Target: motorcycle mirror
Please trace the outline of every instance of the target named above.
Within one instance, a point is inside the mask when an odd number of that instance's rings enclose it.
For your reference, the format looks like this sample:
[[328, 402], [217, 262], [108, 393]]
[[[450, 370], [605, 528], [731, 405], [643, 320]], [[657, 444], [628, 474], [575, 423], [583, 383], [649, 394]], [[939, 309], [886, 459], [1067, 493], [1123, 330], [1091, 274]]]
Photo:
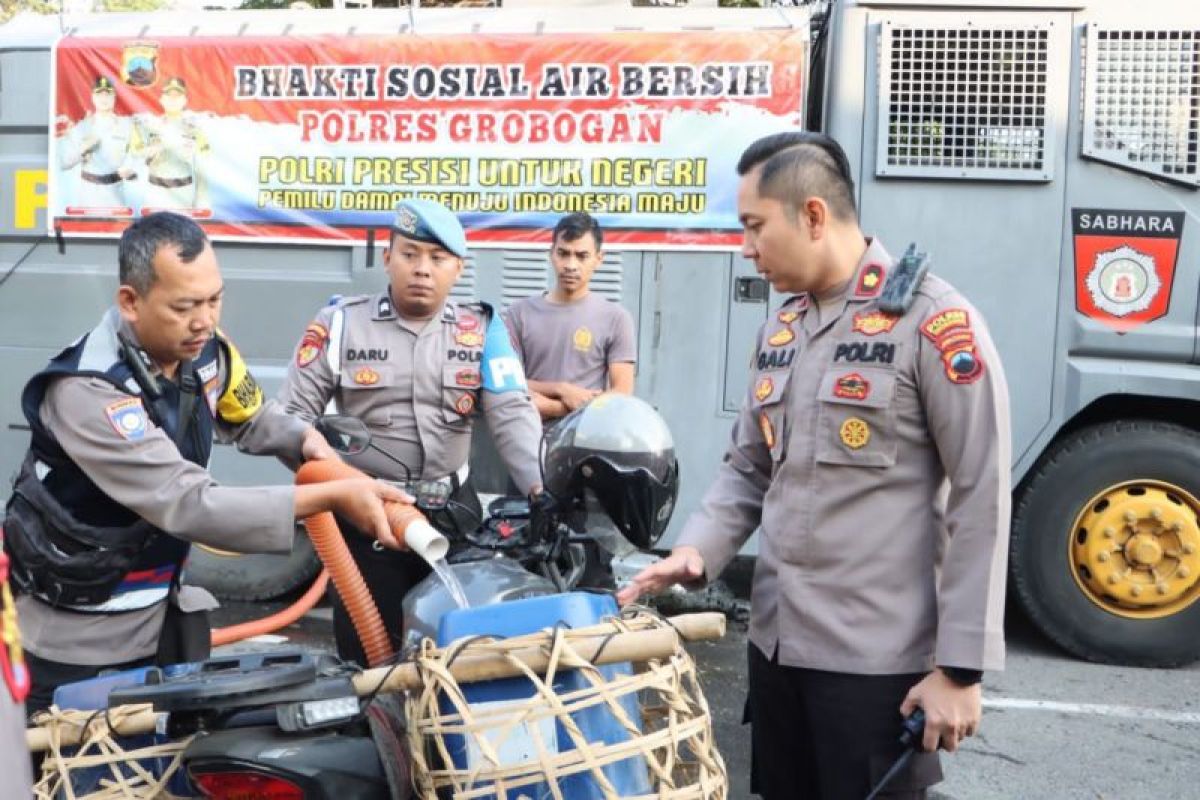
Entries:
[[338, 453], [345, 455], [357, 455], [367, 449], [371, 436], [364, 423], [360, 420], [354, 417], [343, 415], [325, 415], [318, 418], [315, 423], [315, 428]]

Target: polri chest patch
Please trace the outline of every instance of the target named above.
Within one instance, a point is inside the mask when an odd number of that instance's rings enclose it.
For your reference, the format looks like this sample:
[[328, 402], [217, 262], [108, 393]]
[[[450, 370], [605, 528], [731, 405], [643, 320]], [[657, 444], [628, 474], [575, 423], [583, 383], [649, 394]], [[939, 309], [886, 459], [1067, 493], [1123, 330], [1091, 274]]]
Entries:
[[379, 382], [380, 376], [377, 371], [369, 367], [362, 367], [353, 374], [353, 380], [355, 384], [362, 386], [373, 386]]
[[896, 344], [892, 342], [877, 342], [851, 341], [849, 342], [840, 342], [836, 345], [834, 355], [834, 363], [893, 364], [896, 354]]

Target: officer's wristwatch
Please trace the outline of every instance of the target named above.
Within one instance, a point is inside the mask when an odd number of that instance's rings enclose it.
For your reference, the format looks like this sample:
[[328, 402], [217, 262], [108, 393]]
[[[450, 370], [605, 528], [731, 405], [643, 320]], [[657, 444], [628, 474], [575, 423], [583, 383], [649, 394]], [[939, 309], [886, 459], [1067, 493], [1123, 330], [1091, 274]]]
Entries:
[[938, 668], [957, 685], [965, 687], [978, 684], [982, 681], [983, 671], [974, 669], [957, 667], [941, 666]]

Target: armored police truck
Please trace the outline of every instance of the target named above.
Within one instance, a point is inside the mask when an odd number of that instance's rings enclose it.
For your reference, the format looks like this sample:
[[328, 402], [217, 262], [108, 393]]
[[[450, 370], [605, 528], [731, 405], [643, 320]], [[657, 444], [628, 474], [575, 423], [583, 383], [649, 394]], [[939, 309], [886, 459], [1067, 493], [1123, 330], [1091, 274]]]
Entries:
[[[681, 504], [665, 546], [709, 482], [743, 397], [755, 330], [781, 300], [739, 255], [732, 163], [752, 137], [798, 125], [830, 133], [846, 148], [854, 172], [863, 228], [898, 252], [911, 241], [985, 314], [1004, 360], [1012, 394], [1014, 513], [1010, 558], [1013, 594], [1044, 633], [1078, 657], [1134, 665], [1176, 665], [1200, 657], [1200, 344], [1197, 340], [1200, 259], [1200, 9], [1189, 3], [1106, 0], [925, 2], [877, 0], [792, 9], [490, 9], [21, 17], [0, 28], [0, 368], [7, 377], [0, 399], [0, 472], [12, 474], [29, 439], [17, 398], [24, 379], [98, 318], [115, 289], [115, 237], [131, 218], [163, 206], [190, 213], [212, 234], [228, 288], [223, 324], [269, 392], [276, 388], [312, 315], [331, 295], [380, 291], [388, 207], [416, 192], [448, 203], [468, 224], [473, 254], [453, 296], [503, 306], [547, 287], [546, 231], [562, 212], [590, 210], [611, 232], [593, 289], [631, 310], [638, 327], [637, 393], [659, 407], [675, 432], [683, 473]], [[232, 596], [258, 597], [283, 593], [312, 577], [312, 553], [301, 535], [291, 559], [200, 552], [192, 569]], [[223, 451], [212, 466], [221, 480], [238, 483], [289, 479], [286, 470]], [[88, 138], [87, 125], [107, 113], [128, 119], [129, 141]], [[471, 465], [483, 488], [504, 486], [482, 439]], [[190, 117], [181, 121], [171, 88], [185, 95]], [[91, 102], [113, 86], [116, 109]], [[155, 165], [170, 146], [177, 161]], [[98, 201], [97, 188], [122, 190]]]

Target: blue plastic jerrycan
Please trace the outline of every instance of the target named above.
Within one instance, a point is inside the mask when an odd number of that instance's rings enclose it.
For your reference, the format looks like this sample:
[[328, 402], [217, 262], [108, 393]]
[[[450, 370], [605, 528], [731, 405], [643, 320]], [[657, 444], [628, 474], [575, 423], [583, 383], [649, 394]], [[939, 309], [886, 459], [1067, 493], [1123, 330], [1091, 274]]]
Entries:
[[[52, 702], [61, 709], [72, 709], [84, 711], [98, 711], [108, 707], [109, 693], [116, 689], [146, 684], [148, 677], [155, 680], [160, 672], [151, 666], [134, 669], [104, 674], [94, 678], [62, 685], [56, 688]], [[71, 771], [71, 789], [76, 794], [88, 794], [103, 789], [102, 782], [114, 780], [113, 769], [120, 769], [124, 775], [131, 777], [135, 774], [130, 768], [113, 765]], [[115, 737], [115, 741], [126, 750], [134, 750], [167, 742], [170, 738], [154, 734]], [[167, 783], [167, 789], [176, 796], [185, 797], [199, 796], [199, 792], [191, 784], [183, 770], [178, 770]], [[168, 768], [173, 758], [164, 756], [138, 760], [141, 767], [158, 778]], [[198, 667], [194, 664], [179, 664], [162, 667], [162, 675], [168, 678], [189, 673]], [[64, 748], [67, 754], [74, 753], [78, 748]]]
[[[518, 636], [562, 624], [574, 629], [593, 625], [618, 612], [612, 595], [572, 592], [507, 602], [479, 608], [457, 609], [444, 615], [439, 624], [438, 643], [441, 647], [464, 637], [482, 635], [502, 637]], [[500, 704], [524, 701], [535, 693], [533, 684], [524, 677], [462, 684], [463, 692], [472, 709], [488, 709]], [[606, 703], [600, 703], [570, 714], [587, 742], [610, 745], [629, 741], [631, 735]], [[644, 756], [638, 754], [601, 768], [621, 797], [643, 795], [651, 792], [648, 769]], [[516, 727], [500, 741], [494, 742], [503, 765], [537, 761], [533, 731]], [[577, 800], [602, 800], [604, 795], [592, 772], [584, 771], [558, 780], [563, 796]], [[469, 737], [446, 735], [446, 742], [457, 769], [471, 768], [481, 756], [477, 744]], [[539, 727], [542, 740], [559, 752], [576, 748], [562, 723], [548, 718], [526, 724]], [[559, 696], [592, 686], [579, 670], [564, 670], [557, 674], [552, 687]], [[621, 707], [640, 730], [641, 716], [635, 694], [625, 694], [620, 700]], [[626, 662], [599, 667], [600, 672], [607, 681], [632, 674], [632, 666]], [[522, 787], [517, 793], [539, 800], [553, 796], [547, 783]], [[456, 710], [447, 697], [441, 700], [441, 713], [452, 713]]]

